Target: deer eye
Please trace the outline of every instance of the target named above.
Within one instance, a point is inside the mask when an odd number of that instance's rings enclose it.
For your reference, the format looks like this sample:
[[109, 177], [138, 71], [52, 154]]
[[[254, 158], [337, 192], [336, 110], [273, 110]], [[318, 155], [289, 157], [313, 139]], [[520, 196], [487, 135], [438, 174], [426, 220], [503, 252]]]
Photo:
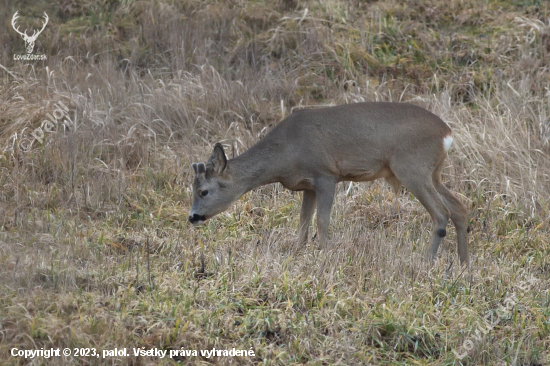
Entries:
[[207, 196], [208, 192], [208, 190], [203, 190], [205, 191], [200, 192], [200, 196], [203, 197]]

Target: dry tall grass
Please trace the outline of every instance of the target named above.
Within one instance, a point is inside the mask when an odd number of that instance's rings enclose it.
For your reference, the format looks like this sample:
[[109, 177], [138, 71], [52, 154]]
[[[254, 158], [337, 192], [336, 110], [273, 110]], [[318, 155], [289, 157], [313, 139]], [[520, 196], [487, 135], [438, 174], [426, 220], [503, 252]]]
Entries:
[[[108, 349], [141, 347], [165, 349], [254, 349], [256, 357], [178, 358], [183, 364], [321, 364], [545, 365], [550, 362], [550, 258], [550, 129], [549, 88], [550, 13], [546, 3], [472, 0], [458, 1], [281, 1], [267, 2], [178, 0], [174, 1], [131, 1], [61, 0], [57, 5], [5, 2], [1, 10], [0, 131], [0, 358], [8, 364], [28, 364], [29, 360], [11, 356], [11, 349], [84, 348]], [[275, 184], [249, 193], [230, 210], [197, 229], [186, 222], [191, 200], [192, 162], [205, 160], [217, 140], [236, 154], [242, 153], [291, 110], [302, 106], [349, 103], [366, 100], [406, 101], [426, 107], [450, 123], [455, 140], [444, 173], [444, 180], [471, 208], [471, 269], [458, 268], [453, 228], [445, 240], [434, 267], [422, 262], [422, 251], [429, 238], [430, 219], [422, 206], [405, 190], [396, 197], [384, 183], [340, 185], [332, 215], [332, 248], [321, 252], [314, 241], [302, 248], [295, 245], [300, 197]], [[23, 42], [8, 23], [17, 9], [27, 23], [47, 10], [51, 18], [34, 51], [49, 55], [46, 62], [14, 62], [12, 53], [24, 53]], [[27, 152], [24, 142], [61, 100], [75, 126], [47, 134]], [[174, 360], [132, 356], [103, 359], [70, 356], [36, 360], [34, 364], [171, 364]], [[487, 334], [478, 330], [512, 295], [515, 300], [510, 310]], [[453, 351], [462, 354], [469, 339], [474, 347], [460, 360]]]

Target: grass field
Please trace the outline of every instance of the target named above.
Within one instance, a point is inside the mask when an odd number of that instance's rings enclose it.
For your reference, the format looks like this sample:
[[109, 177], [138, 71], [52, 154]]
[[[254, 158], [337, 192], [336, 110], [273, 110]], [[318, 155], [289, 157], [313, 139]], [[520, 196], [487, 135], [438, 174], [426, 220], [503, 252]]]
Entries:
[[[279, 365], [550, 365], [550, 11], [548, 2], [499, 0], [328, 1], [302, 0], [251, 1], [233, 0], [61, 0], [57, 2], [0, 0], [0, 313], [0, 363], [8, 365], [150, 365], [154, 364]], [[222, 142], [230, 156], [242, 153], [297, 107], [352, 103], [362, 101], [402, 101], [424, 106], [452, 126], [454, 140], [443, 174], [444, 182], [470, 207], [470, 268], [459, 267], [455, 231], [451, 225], [433, 266], [424, 261], [424, 250], [430, 238], [431, 220], [423, 206], [403, 188], [397, 196], [384, 181], [339, 185], [331, 218], [331, 244], [322, 251], [315, 239], [302, 248], [296, 244], [301, 195], [272, 184], [246, 194], [229, 210], [197, 228], [189, 224], [193, 162], [206, 161], [215, 142]], [[37, 39], [33, 54], [47, 54], [47, 61], [14, 61], [14, 55], [25, 54], [25, 44], [10, 24], [16, 10], [20, 29], [40, 29], [45, 11], [50, 21]], [[13, 355], [14, 350], [71, 349], [71, 355], [30, 359]], [[134, 349], [192, 352], [172, 357], [134, 356]], [[200, 353], [213, 350], [246, 350], [246, 357]], [[75, 355], [73, 349], [94, 349], [101, 357]], [[103, 351], [126, 348], [128, 355], [103, 357]]]

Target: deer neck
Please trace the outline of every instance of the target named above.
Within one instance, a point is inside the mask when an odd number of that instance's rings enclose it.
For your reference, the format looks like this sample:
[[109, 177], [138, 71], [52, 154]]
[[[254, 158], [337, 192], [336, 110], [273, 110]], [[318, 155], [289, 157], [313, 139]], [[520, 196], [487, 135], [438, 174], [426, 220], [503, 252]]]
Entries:
[[259, 144], [252, 147], [239, 156], [228, 161], [228, 166], [231, 171], [234, 178], [234, 182], [243, 190], [242, 194], [260, 186], [278, 181], [280, 168], [278, 163], [282, 161], [280, 149], [276, 146], [271, 146], [268, 144]]

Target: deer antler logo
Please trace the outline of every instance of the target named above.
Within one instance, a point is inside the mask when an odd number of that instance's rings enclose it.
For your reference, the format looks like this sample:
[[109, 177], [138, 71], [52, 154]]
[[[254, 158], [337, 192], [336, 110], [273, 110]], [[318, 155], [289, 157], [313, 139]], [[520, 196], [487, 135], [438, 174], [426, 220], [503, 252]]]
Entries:
[[17, 10], [12, 19], [11, 23], [14, 30], [21, 35], [25, 43], [26, 52], [29, 54], [32, 53], [34, 48], [36, 39], [45, 28], [47, 24], [49, 19], [48, 15], [44, 12], [45, 23], [44, 21], [41, 31], [34, 30], [32, 36], [27, 35], [26, 28], [24, 32], [19, 31], [19, 27], [16, 27], [16, 21], [19, 16]]

